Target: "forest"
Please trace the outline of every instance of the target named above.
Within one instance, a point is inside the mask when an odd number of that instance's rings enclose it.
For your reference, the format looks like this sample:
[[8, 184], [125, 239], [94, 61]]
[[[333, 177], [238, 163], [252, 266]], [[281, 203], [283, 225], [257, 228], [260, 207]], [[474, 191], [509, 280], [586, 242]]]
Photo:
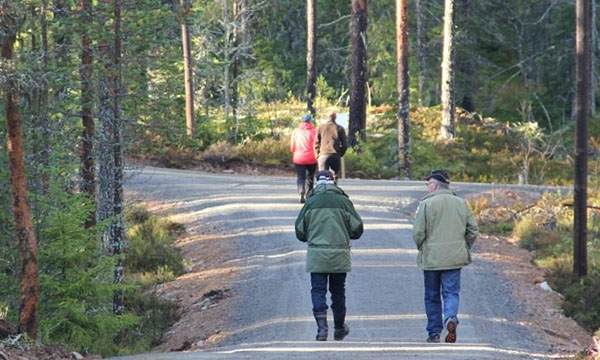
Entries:
[[[348, 113], [351, 148], [345, 158], [348, 177], [378, 179], [420, 179], [433, 168], [446, 167], [457, 181], [559, 185], [573, 186], [576, 161], [576, 120], [582, 105], [589, 117], [589, 187], [598, 188], [600, 133], [597, 116], [600, 44], [595, 1], [585, 1], [591, 32], [591, 59], [586, 100], [576, 99], [576, 2], [568, 0], [377, 0], [0, 0], [0, 86], [1, 90], [0, 155], [0, 318], [32, 339], [64, 343], [82, 351], [107, 355], [151, 350], [175, 316], [176, 306], [153, 295], [153, 286], [184, 273], [182, 255], [171, 244], [184, 228], [148, 213], [139, 205], [125, 202], [123, 186], [131, 169], [143, 162], [169, 167], [217, 170], [248, 164], [253, 167], [287, 169], [292, 174], [289, 134], [307, 112], [322, 120], [333, 111]], [[580, 294], [600, 283], [598, 267], [590, 265], [587, 283], [573, 291]], [[600, 328], [600, 309], [596, 303], [595, 314], [583, 320], [590, 331]], [[590, 256], [598, 256], [598, 247], [590, 249]], [[590, 204], [600, 198], [592, 191]]]

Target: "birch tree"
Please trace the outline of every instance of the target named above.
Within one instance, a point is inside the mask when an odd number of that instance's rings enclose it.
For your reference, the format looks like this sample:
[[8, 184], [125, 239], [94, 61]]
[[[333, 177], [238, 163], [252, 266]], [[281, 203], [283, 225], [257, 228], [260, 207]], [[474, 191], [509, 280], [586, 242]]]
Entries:
[[455, 114], [454, 91], [454, 4], [454, 0], [445, 0], [444, 15], [443, 48], [441, 70], [441, 94], [442, 116], [442, 123], [440, 131], [440, 138], [443, 140], [451, 140], [455, 138]]
[[186, 107], [186, 132], [189, 137], [193, 137], [195, 133], [194, 104], [193, 81], [191, 61], [191, 48], [190, 35], [187, 20], [190, 13], [190, 0], [181, 0], [182, 12], [183, 16], [182, 17], [181, 31], [182, 35], [182, 44], [184, 64], [185, 97]]

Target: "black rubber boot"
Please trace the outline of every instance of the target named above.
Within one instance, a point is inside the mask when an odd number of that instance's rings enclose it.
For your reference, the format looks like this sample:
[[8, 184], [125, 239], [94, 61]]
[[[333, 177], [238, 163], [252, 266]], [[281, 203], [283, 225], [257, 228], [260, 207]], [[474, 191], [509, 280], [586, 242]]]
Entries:
[[345, 324], [345, 313], [341, 313], [337, 314], [334, 314], [334, 340], [340, 341], [344, 339], [349, 333], [349, 328], [347, 324]]
[[319, 313], [313, 312], [314, 316], [317, 323], [318, 329], [317, 335], [316, 336], [316, 340], [319, 341], [326, 341], [328, 336], [328, 335], [327, 312]]

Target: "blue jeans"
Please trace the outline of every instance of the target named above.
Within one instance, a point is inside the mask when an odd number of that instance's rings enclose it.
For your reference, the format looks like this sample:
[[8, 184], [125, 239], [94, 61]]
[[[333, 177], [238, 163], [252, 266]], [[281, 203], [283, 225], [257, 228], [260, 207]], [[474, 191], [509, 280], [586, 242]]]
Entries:
[[[457, 316], [459, 305], [460, 279], [460, 273], [461, 269], [424, 271], [425, 303], [427, 318], [427, 332], [430, 334], [439, 334], [443, 331], [444, 324], [450, 318], [455, 318], [458, 325], [458, 320]], [[443, 299], [443, 314], [442, 311], [442, 297]], [[444, 316], [444, 322], [441, 317]]]
[[346, 313], [345, 299], [345, 285], [346, 273], [311, 273], [311, 283], [312, 287], [311, 291], [311, 295], [314, 313], [322, 313], [327, 311], [328, 307], [326, 302], [327, 286], [329, 279], [329, 290], [331, 294], [331, 307], [334, 315], [341, 315]]

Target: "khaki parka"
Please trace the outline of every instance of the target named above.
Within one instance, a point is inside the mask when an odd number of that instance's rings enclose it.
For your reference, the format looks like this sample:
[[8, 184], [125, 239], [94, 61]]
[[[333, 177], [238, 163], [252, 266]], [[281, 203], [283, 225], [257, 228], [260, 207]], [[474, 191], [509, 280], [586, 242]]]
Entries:
[[419, 205], [413, 227], [413, 239], [418, 249], [417, 265], [424, 270], [444, 270], [461, 268], [471, 263], [470, 249], [479, 234], [477, 223], [471, 210], [464, 199], [458, 197], [449, 189], [439, 189], [424, 196]]
[[343, 273], [351, 271], [350, 239], [359, 239], [363, 232], [363, 224], [362, 220], [354, 208], [352, 203], [344, 192], [334, 184], [320, 184], [315, 189], [313, 195], [309, 197], [300, 212], [295, 223], [295, 231], [297, 239], [308, 244], [306, 264], [306, 271], [312, 273]]

